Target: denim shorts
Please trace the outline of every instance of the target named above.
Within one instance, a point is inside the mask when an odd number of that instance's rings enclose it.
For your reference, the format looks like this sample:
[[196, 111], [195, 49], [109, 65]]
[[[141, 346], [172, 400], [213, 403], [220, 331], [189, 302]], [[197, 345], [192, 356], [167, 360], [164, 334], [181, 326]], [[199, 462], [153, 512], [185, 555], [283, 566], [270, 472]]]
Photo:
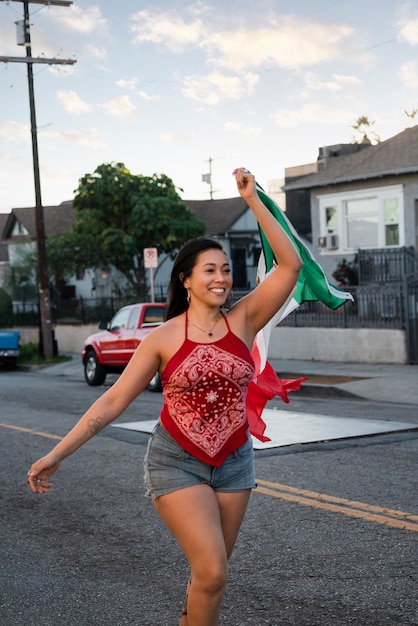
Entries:
[[207, 464], [197, 459], [184, 450], [165, 429], [159, 421], [152, 432], [144, 462], [144, 478], [147, 489], [147, 495], [157, 498], [177, 490], [196, 485], [206, 484], [212, 487], [214, 491], [225, 492], [238, 492], [255, 488], [254, 452], [250, 435], [248, 441], [227, 457], [220, 467]]

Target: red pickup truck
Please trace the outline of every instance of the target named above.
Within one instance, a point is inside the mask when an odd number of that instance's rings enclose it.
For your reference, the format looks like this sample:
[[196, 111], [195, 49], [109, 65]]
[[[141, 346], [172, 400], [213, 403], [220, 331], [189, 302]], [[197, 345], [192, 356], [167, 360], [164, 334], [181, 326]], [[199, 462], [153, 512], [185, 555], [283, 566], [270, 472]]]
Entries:
[[[119, 310], [108, 324], [100, 324], [98, 328], [107, 329], [89, 336], [84, 343], [82, 354], [85, 378], [88, 385], [97, 386], [104, 384], [107, 373], [120, 373], [127, 364], [143, 338], [154, 328], [163, 322], [167, 304], [159, 303], [138, 303], [133, 305], [126, 306]], [[152, 391], [160, 391], [160, 382], [158, 374], [149, 382], [148, 389]]]

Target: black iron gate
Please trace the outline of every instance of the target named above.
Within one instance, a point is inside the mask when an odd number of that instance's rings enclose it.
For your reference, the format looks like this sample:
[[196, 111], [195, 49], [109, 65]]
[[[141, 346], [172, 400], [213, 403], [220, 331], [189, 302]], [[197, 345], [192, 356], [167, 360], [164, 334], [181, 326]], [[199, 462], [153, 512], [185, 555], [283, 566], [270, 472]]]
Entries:
[[405, 320], [408, 360], [409, 364], [418, 364], [418, 276], [415, 275], [406, 279], [406, 320]]

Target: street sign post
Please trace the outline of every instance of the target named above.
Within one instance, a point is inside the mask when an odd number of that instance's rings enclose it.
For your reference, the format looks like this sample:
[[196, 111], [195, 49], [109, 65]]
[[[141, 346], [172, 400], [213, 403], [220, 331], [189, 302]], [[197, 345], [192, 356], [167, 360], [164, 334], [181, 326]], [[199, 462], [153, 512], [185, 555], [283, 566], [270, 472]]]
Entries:
[[144, 267], [150, 270], [150, 276], [151, 298], [151, 302], [155, 302], [154, 287], [154, 281], [153, 270], [158, 267], [158, 252], [157, 248], [146, 248], [143, 250], [144, 260]]

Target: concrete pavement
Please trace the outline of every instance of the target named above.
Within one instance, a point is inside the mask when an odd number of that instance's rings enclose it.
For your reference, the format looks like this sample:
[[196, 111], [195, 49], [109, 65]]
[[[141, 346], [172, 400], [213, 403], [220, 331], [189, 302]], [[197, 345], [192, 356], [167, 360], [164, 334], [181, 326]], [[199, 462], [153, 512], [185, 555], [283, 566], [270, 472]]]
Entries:
[[303, 383], [300, 393], [306, 395], [355, 396], [367, 400], [385, 402], [408, 404], [416, 406], [418, 412], [418, 365], [406, 365], [347, 363], [272, 359], [271, 363], [280, 378], [292, 378], [300, 376], [307, 376], [308, 380]]
[[[386, 402], [408, 404], [418, 407], [418, 365], [405, 365], [349, 363], [271, 359], [271, 363], [280, 378], [292, 378], [307, 376], [308, 380], [303, 383], [301, 390], [292, 395], [302, 394], [307, 396], [358, 397], [366, 400]], [[84, 379], [83, 368], [80, 355], [73, 353], [71, 361], [40, 368], [39, 371], [45, 375], [68, 376]]]

